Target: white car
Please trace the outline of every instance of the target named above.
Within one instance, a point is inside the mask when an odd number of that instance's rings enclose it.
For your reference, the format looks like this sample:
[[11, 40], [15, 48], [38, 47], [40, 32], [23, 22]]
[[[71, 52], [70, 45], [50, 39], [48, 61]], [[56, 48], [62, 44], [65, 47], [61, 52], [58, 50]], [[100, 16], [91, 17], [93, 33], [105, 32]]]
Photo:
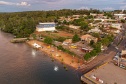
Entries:
[[117, 49], [118, 51], [118, 47], [114, 47]]

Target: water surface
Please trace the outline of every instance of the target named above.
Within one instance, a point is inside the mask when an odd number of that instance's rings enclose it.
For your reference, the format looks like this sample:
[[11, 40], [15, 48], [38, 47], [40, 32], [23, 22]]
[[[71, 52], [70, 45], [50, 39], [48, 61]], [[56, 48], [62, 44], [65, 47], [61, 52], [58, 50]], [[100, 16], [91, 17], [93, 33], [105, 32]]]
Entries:
[[[50, 57], [45, 55], [44, 54], [42, 51], [36, 50], [32, 48], [28, 45], [24, 43], [18, 43], [14, 44], [9, 41], [13, 38], [13, 35], [0, 31], [0, 84], [81, 84], [80, 78], [81, 74], [71, 67], [67, 66], [68, 70], [69, 71], [65, 71], [62, 64], [60, 62], [56, 61], [52, 62]], [[58, 67], [58, 70], [54, 70], [54, 67]]]

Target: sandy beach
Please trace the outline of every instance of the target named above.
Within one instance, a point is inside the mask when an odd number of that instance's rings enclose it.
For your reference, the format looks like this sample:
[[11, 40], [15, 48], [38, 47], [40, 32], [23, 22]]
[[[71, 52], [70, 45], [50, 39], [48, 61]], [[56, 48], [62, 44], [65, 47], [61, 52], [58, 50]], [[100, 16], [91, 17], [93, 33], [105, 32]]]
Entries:
[[31, 40], [27, 42], [25, 43], [27, 43], [33, 47], [34, 47], [33, 44], [35, 43], [43, 47], [39, 48], [38, 49], [46, 53], [53, 58], [61, 62], [64, 62], [62, 63], [70, 66], [76, 69], [82, 65], [83, 65], [84, 62], [80, 60], [79, 63], [78, 62], [79, 59], [76, 57], [74, 57], [70, 55], [69, 54], [57, 49], [55, 48], [57, 47], [51, 46], [50, 47], [51, 48], [47, 48], [47, 46], [50, 46], [49, 45], [39, 41], [35, 40]]

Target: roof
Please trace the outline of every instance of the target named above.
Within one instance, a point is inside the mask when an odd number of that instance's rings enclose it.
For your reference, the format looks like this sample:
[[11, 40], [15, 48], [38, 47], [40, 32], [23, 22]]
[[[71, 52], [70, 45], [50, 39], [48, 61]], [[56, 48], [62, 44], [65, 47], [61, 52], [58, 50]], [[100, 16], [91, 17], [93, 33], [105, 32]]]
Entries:
[[89, 46], [85, 44], [79, 43], [71, 43], [75, 45], [76, 45], [81, 48], [87, 50], [93, 50], [93, 47]]
[[88, 34], [84, 35], [80, 37], [83, 38], [94, 37]]
[[38, 23], [40, 24], [35, 27], [39, 28], [43, 28], [48, 27], [46, 28], [51, 27], [55, 27], [56, 26], [55, 23]]
[[40, 24], [56, 24], [54, 22], [50, 22], [42, 23], [41, 22], [38, 24], [42, 25]]
[[72, 39], [67, 39], [63, 42], [67, 42], [68, 43], [72, 41]]
[[116, 16], [125, 16], [126, 14], [113, 14]]
[[121, 55], [125, 55], [126, 54], [126, 50], [122, 50], [122, 51]]
[[[126, 80], [125, 79], [126, 73], [125, 69], [123, 69], [114, 65], [113, 63], [109, 63], [108, 65], [107, 63], [101, 66], [97, 69], [90, 72], [85, 75], [86, 76], [92, 80], [100, 84], [106, 84], [106, 83], [109, 84], [114, 84], [116, 82], [118, 84], [125, 84]], [[104, 83], [100, 83], [102, 82], [96, 80], [96, 78], [103, 81]]]

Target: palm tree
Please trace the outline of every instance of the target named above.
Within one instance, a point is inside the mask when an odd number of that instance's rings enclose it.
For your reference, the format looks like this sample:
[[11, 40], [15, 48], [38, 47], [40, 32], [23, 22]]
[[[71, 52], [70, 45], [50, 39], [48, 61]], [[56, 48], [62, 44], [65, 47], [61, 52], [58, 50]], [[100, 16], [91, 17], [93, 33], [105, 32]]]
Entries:
[[61, 61], [63, 62], [64, 60], [62, 57]]
[[64, 63], [64, 68], [66, 68], [66, 65]]
[[66, 72], [68, 70], [66, 67]]

